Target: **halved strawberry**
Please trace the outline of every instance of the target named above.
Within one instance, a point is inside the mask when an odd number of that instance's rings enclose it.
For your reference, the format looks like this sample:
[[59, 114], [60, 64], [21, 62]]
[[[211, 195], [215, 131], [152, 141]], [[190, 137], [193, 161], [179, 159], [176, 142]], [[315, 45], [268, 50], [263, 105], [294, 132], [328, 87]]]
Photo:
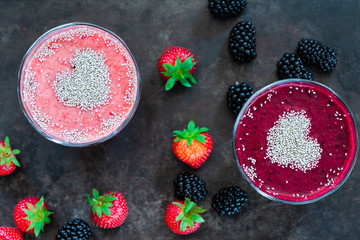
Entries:
[[44, 226], [51, 222], [49, 216], [54, 213], [48, 211], [48, 207], [44, 200], [43, 196], [40, 198], [32, 196], [21, 200], [15, 207], [13, 215], [14, 215], [14, 219], [15, 223], [21, 231], [29, 233], [35, 233], [36, 238], [39, 235], [40, 231], [43, 231]]
[[5, 227], [0, 227], [0, 240], [22, 240], [23, 238], [23, 233], [19, 228]]
[[182, 235], [186, 235], [194, 232], [198, 230], [201, 223], [205, 221], [200, 214], [206, 211], [206, 210], [199, 207], [193, 202], [188, 198], [185, 198], [185, 201], [175, 201], [169, 204], [166, 209], [164, 218], [167, 225], [172, 232]]
[[189, 79], [192, 83], [196, 84], [196, 81], [192, 75], [196, 69], [197, 62], [195, 57], [192, 52], [187, 49], [181, 47], [175, 46], [168, 46], [163, 52], [161, 56], [158, 61], [158, 70], [160, 75], [163, 79], [167, 80], [165, 87], [166, 90], [170, 90], [178, 80], [184, 87], [192, 87], [188, 80]]
[[93, 188], [93, 194], [94, 198], [91, 199], [88, 194], [87, 197], [88, 201], [92, 207], [90, 213], [91, 221], [97, 226], [101, 228], [115, 228], [121, 225], [125, 220], [127, 216], [128, 212], [128, 208], [123, 195], [117, 192], [109, 192], [99, 195], [99, 191]]
[[8, 136], [7, 138], [6, 136], [5, 141], [0, 141], [0, 159], [1, 157], [0, 166], [0, 176], [3, 176], [11, 174], [16, 168], [16, 166], [20, 167], [20, 165], [15, 155], [19, 154], [21, 150], [15, 149], [12, 150], [10, 144]]
[[172, 149], [175, 155], [178, 159], [196, 169], [200, 167], [206, 160], [209, 156], [212, 150], [213, 142], [211, 136], [207, 133], [208, 129], [206, 128], [202, 128], [196, 127], [194, 122], [192, 119], [188, 124], [188, 129], [185, 129], [182, 131], [177, 130], [173, 131], [175, 133], [173, 138]]

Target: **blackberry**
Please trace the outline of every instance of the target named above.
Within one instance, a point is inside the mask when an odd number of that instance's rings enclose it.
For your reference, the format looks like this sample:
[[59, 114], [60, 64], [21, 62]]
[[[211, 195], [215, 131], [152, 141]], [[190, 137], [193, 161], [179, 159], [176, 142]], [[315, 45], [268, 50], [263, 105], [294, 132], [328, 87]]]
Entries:
[[236, 117], [238, 115], [242, 107], [245, 103], [254, 93], [254, 92], [250, 86], [246, 83], [239, 83], [238, 81], [234, 83], [236, 84], [234, 85], [230, 85], [227, 94], [227, 105]]
[[220, 216], [224, 216], [225, 215], [230, 216], [235, 214], [239, 212], [242, 206], [244, 205], [248, 198], [246, 193], [239, 188], [241, 187], [236, 186], [232, 186], [230, 187], [224, 188], [220, 190], [217, 194], [213, 196], [212, 201], [212, 206]]
[[302, 60], [297, 56], [293, 53], [285, 53], [282, 58], [281, 58], [277, 64], [277, 70], [278, 78], [280, 79], [295, 78], [313, 80], [311, 72], [308, 71], [303, 64]]
[[229, 50], [233, 58], [241, 62], [251, 62], [257, 57], [256, 50], [256, 42], [255, 33], [256, 35], [255, 26], [251, 22], [247, 21], [243, 21], [237, 23], [232, 29], [230, 33], [229, 42]]
[[176, 199], [183, 200], [187, 197], [192, 201], [196, 203], [202, 199], [207, 195], [206, 185], [204, 181], [200, 179], [200, 177], [196, 175], [189, 173], [182, 173], [184, 174], [179, 174], [175, 180], [174, 178], [175, 191], [174, 195]]
[[209, 2], [208, 6], [211, 14], [212, 14], [216, 16], [227, 18], [225, 17], [232, 17], [237, 16], [242, 12], [244, 11], [247, 5], [247, 0], [209, 0]]
[[299, 57], [303, 60], [305, 64], [310, 65], [314, 65], [323, 70], [321, 71], [328, 72], [334, 70], [337, 63], [337, 56], [334, 49], [327, 46], [316, 40], [310, 39], [302, 39], [298, 44], [297, 49], [297, 53]]
[[87, 240], [90, 235], [91, 237], [91, 230], [88, 224], [84, 221], [76, 218], [74, 219], [63, 226], [62, 230], [59, 230], [57, 236], [56, 235], [56, 240]]

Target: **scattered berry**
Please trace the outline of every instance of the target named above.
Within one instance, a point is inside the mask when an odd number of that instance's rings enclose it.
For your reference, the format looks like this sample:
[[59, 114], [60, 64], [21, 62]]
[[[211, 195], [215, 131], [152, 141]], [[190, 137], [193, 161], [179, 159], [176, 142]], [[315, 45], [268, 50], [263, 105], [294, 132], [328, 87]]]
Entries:
[[221, 17], [231, 17], [240, 15], [245, 9], [247, 5], [247, 0], [209, 0], [209, 2], [208, 6], [211, 14]]
[[113, 228], [119, 227], [125, 220], [128, 214], [128, 210], [127, 205], [123, 196], [123, 195], [117, 192], [109, 192], [99, 195], [99, 192], [95, 189], [93, 189], [93, 194], [94, 198], [91, 199], [88, 194], [87, 197], [88, 201], [91, 205], [91, 209], [90, 213], [91, 221], [97, 226], [104, 229]]
[[227, 94], [227, 105], [236, 117], [238, 115], [241, 109], [246, 102], [254, 93], [253, 89], [246, 83], [245, 82], [241, 83], [237, 81], [234, 85], [230, 85]]
[[243, 21], [237, 23], [233, 28], [230, 33], [229, 42], [229, 50], [233, 58], [241, 62], [251, 62], [255, 59], [257, 55], [256, 50], [256, 42], [255, 33], [256, 35], [255, 26], [251, 22], [247, 21]]
[[0, 176], [3, 176], [11, 174], [17, 168], [15, 167], [20, 167], [20, 165], [15, 155], [19, 154], [21, 150], [15, 149], [12, 150], [9, 142], [9, 138], [7, 137], [6, 136], [5, 141], [0, 141]]
[[237, 186], [232, 186], [230, 187], [224, 188], [220, 190], [217, 194], [213, 196], [212, 201], [212, 206], [220, 216], [224, 216], [225, 215], [230, 216], [235, 214], [238, 213], [241, 208], [247, 200], [247, 194], [243, 191]]
[[178, 80], [184, 87], [192, 87], [188, 80], [189, 79], [192, 83], [196, 84], [196, 81], [192, 75], [195, 72], [197, 64], [196, 59], [192, 52], [187, 49], [181, 47], [175, 46], [168, 46], [163, 52], [161, 56], [158, 61], [158, 70], [160, 75], [163, 79], [167, 81], [165, 87], [166, 90], [170, 90]]
[[182, 235], [186, 235], [194, 232], [198, 230], [202, 222], [205, 220], [202, 218], [200, 213], [207, 211], [198, 206], [188, 198], [185, 198], [185, 201], [178, 200], [173, 202], [168, 205], [166, 209], [164, 218], [167, 225], [172, 232]]
[[196, 175], [189, 173], [182, 173], [184, 174], [179, 174], [175, 180], [174, 178], [175, 191], [174, 196], [178, 199], [183, 200], [187, 197], [192, 201], [196, 203], [202, 199], [207, 195], [206, 185], [204, 181], [200, 179], [200, 177]]
[[20, 229], [16, 228], [6, 227], [0, 227], [0, 239], [3, 240], [22, 240], [23, 238], [23, 233]]
[[90, 235], [91, 237], [91, 230], [88, 224], [84, 221], [80, 219], [75, 218], [64, 225], [62, 229], [58, 231], [58, 233], [56, 237], [56, 240], [87, 240]]
[[188, 165], [195, 169], [199, 168], [206, 160], [209, 156], [211, 152], [213, 144], [212, 137], [207, 133], [208, 129], [196, 127], [194, 122], [192, 119], [188, 124], [188, 129], [184, 129], [183, 131], [175, 130], [173, 137], [172, 149], [176, 157], [183, 162]]
[[40, 198], [32, 196], [24, 199], [17, 203], [15, 207], [13, 215], [14, 215], [14, 219], [15, 223], [20, 230], [27, 233], [35, 233], [36, 238], [39, 235], [40, 231], [43, 231], [44, 226], [51, 222], [49, 216], [53, 213], [48, 211], [48, 207], [45, 202], [43, 197]]
[[310, 65], [314, 65], [323, 70], [321, 71], [328, 72], [334, 70], [337, 63], [337, 56], [334, 49], [327, 46], [316, 40], [310, 39], [302, 39], [298, 44], [297, 49], [297, 53], [299, 57], [303, 60], [305, 64]]
[[301, 59], [293, 53], [285, 53], [282, 58], [281, 58], [277, 64], [277, 71], [279, 80], [284, 79], [292, 78], [313, 80], [311, 72], [310, 72], [305, 68]]

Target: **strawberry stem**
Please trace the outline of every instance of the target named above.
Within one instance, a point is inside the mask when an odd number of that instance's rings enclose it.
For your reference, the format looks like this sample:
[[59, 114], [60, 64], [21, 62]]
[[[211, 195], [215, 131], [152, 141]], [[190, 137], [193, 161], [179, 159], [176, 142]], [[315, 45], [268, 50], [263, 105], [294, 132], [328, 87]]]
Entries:
[[42, 196], [41, 199], [37, 202], [35, 206], [29, 203], [27, 205], [27, 209], [23, 209], [27, 217], [23, 218], [31, 222], [27, 230], [27, 231], [33, 229], [36, 237], [39, 235], [40, 231], [43, 231], [44, 225], [50, 223], [51, 221], [49, 217], [54, 212], [49, 212], [47, 208], [45, 206], [44, 199]]
[[4, 143], [5, 143], [5, 145], [4, 147], [1, 143], [0, 148], [0, 156], [1, 162], [0, 160], [0, 165], [5, 165], [7, 169], [10, 167], [10, 163], [12, 163], [19, 167], [20, 167], [20, 163], [17, 160], [15, 156], [15, 155], [20, 154], [20, 150], [16, 149], [12, 150], [10, 144], [9, 138], [6, 136]]
[[111, 216], [111, 213], [109, 207], [115, 206], [111, 203], [111, 202], [115, 201], [117, 198], [112, 196], [112, 193], [99, 196], [99, 191], [94, 188], [93, 189], [93, 194], [94, 198], [91, 199], [89, 195], [87, 195], [87, 199], [89, 203], [92, 207], [91, 210], [93, 214], [97, 214], [100, 219], [102, 216], [102, 214], [104, 214], [109, 217]]
[[163, 66], [165, 70], [166, 71], [161, 73], [165, 75], [165, 76], [170, 77], [167, 82], [165, 86], [165, 90], [167, 91], [171, 89], [174, 85], [176, 81], [180, 81], [181, 84], [186, 87], [191, 87], [191, 85], [188, 81], [189, 78], [192, 83], [196, 84], [196, 82], [194, 78], [189, 72], [196, 64], [198, 62], [193, 62], [193, 56], [191, 56], [187, 58], [182, 62], [181, 61], [178, 55], [176, 59], [174, 65], [169, 64], [164, 62]]
[[188, 128], [181, 131], [179, 130], [175, 130], [173, 131], [174, 135], [172, 136], [177, 137], [174, 139], [174, 143], [175, 142], [182, 140], [186, 140], [189, 147], [191, 145], [193, 140], [196, 140], [204, 144], [205, 144], [205, 137], [200, 134], [209, 130], [206, 128], [202, 128], [196, 127], [195, 122], [192, 120], [190, 120], [188, 124]]
[[185, 198], [184, 204], [182, 204], [178, 202], [172, 202], [174, 205], [179, 206], [182, 210], [179, 214], [176, 219], [176, 221], [181, 221], [180, 224], [180, 231], [184, 232], [188, 226], [191, 228], [193, 228], [195, 222], [199, 223], [204, 222], [204, 220], [200, 215], [200, 213], [204, 213], [206, 210], [201, 208], [197, 206], [195, 202], [191, 202], [189, 198]]

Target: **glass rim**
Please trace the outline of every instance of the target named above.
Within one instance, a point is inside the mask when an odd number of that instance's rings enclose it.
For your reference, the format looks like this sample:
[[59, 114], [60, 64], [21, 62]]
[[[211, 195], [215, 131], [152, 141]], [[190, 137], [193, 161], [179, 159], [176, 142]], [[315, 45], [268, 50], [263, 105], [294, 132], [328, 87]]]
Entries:
[[[91, 23], [83, 22], [71, 22], [69, 23], [63, 24], [50, 29], [41, 35], [29, 48], [25, 54], [20, 65], [18, 76], [17, 90], [18, 100], [20, 104], [21, 109], [27, 119], [34, 129], [44, 137], [49, 140], [58, 144], [69, 147], [86, 147], [98, 144], [106, 141], [110, 139], [122, 131], [132, 118], [139, 104], [141, 92], [142, 84], [138, 65], [132, 53], [127, 45], [123, 39], [113, 32], [105, 28]], [[108, 134], [96, 140], [91, 141], [83, 143], [79, 143], [67, 142], [56, 137], [47, 132], [40, 127], [32, 118], [27, 112], [24, 106], [23, 101], [21, 90], [21, 80], [24, 64], [27, 58], [34, 48], [46, 37], [50, 34], [57, 30], [72, 26], [78, 26], [88, 26], [100, 29], [108, 33], [120, 41], [128, 52], [133, 62], [136, 71], [137, 81], [136, 97], [133, 105], [128, 115], [124, 120], [115, 130]]]
[[[285, 79], [283, 80], [279, 80], [263, 87], [254, 93], [247, 101], [241, 109], [236, 119], [233, 129], [233, 133], [232, 142], [233, 152], [237, 166], [240, 172], [243, 177], [251, 186], [254, 189], [261, 195], [271, 200], [287, 204], [294, 205], [303, 205], [313, 203], [326, 197], [330, 195], [340, 188], [350, 175], [354, 167], [357, 160], [358, 153], [359, 147], [358, 132], [357, 128], [356, 121], [352, 112], [349, 107], [343, 99], [333, 90], [329, 87], [321, 83], [309, 80], [303, 79]], [[244, 171], [239, 162], [236, 150], [236, 134], [239, 123], [249, 106], [256, 97], [275, 86], [285, 83], [290, 83], [293, 82], [301, 83], [302, 82], [317, 85], [332, 93], [336, 97], [340, 100], [340, 101], [345, 107], [351, 117], [352, 122], [354, 127], [355, 135], [355, 153], [350, 166], [346, 174], [336, 186], [327, 192], [315, 198], [309, 200], [303, 201], [290, 201], [277, 198], [263, 191], [256, 186], [249, 178]]]

